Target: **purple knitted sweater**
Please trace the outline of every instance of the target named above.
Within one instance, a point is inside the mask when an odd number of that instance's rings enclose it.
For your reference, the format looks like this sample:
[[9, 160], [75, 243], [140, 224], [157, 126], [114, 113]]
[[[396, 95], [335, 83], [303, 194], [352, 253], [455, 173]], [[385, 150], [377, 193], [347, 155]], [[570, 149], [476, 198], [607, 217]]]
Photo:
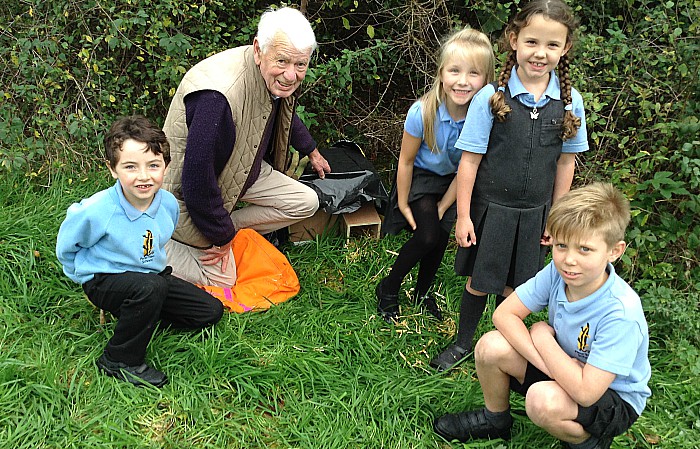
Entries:
[[[188, 128], [187, 143], [181, 182], [183, 199], [194, 223], [204, 236], [216, 245], [221, 246], [231, 241], [236, 231], [228, 213], [223, 206], [223, 201], [217, 180], [231, 155], [236, 137], [236, 131], [230, 108], [226, 99], [221, 93], [210, 90], [204, 90], [191, 93], [185, 97], [186, 121]], [[269, 151], [279, 101], [274, 101], [273, 111], [265, 131], [253, 166], [239, 197], [243, 197], [246, 191], [258, 178], [262, 161]], [[311, 153], [316, 147], [316, 143], [298, 116], [294, 114], [291, 125], [290, 144], [303, 155]]]

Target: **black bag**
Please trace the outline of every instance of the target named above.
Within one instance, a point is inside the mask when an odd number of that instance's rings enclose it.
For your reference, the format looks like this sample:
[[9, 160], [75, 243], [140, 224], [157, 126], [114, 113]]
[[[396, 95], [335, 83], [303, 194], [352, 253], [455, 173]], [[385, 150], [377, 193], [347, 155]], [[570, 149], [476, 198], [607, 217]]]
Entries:
[[380, 178], [371, 162], [367, 160], [359, 146], [352, 141], [339, 141], [328, 148], [320, 151], [331, 167], [331, 173], [327, 173], [324, 179], [320, 179], [314, 170], [308, 164], [299, 181], [311, 187], [317, 193], [321, 209], [330, 214], [340, 214], [353, 212], [360, 208], [363, 203], [372, 202], [378, 210], [383, 211], [388, 201], [388, 194], [382, 183]]

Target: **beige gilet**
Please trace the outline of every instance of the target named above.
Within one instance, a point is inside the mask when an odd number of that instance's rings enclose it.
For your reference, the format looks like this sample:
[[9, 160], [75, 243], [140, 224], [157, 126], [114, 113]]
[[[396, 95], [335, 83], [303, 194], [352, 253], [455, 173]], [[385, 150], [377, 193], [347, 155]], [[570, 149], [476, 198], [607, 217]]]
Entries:
[[[225, 209], [230, 213], [234, 210], [242, 189], [248, 177], [272, 111], [272, 100], [264, 80], [254, 60], [252, 45], [222, 51], [198, 63], [186, 73], [173, 98], [163, 128], [171, 147], [171, 161], [162, 186], [174, 194], [180, 204], [180, 217], [172, 239], [193, 247], [209, 248], [213, 245], [194, 225], [182, 197], [181, 178], [188, 132], [184, 99], [188, 94], [202, 90], [216, 90], [226, 97], [231, 110], [236, 131], [236, 137], [231, 156], [218, 179], [218, 185], [221, 191]], [[291, 124], [296, 96], [282, 99], [272, 142], [273, 148], [273, 168], [282, 171], [286, 168]]]

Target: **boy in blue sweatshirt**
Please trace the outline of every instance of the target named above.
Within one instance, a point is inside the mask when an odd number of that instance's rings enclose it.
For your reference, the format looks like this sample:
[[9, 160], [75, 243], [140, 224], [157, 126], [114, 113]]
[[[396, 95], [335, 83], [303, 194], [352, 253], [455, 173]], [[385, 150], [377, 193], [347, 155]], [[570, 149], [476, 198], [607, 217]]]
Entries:
[[144, 117], [132, 116], [119, 119], [111, 127], [104, 140], [108, 169], [116, 181], [114, 186], [70, 206], [58, 234], [56, 251], [66, 276], [81, 285], [88, 298], [93, 304], [118, 318], [113, 335], [97, 362], [98, 368], [106, 374], [139, 386], [149, 384], [160, 388], [168, 382], [167, 375], [144, 363], [146, 350], [158, 322], [174, 328], [199, 329], [214, 325], [222, 317], [223, 307], [218, 300], [196, 286], [172, 275], [170, 266], [166, 266], [165, 244], [170, 238], [179, 218], [179, 207], [172, 193], [160, 189], [167, 166], [170, 161], [169, 145], [165, 134]]

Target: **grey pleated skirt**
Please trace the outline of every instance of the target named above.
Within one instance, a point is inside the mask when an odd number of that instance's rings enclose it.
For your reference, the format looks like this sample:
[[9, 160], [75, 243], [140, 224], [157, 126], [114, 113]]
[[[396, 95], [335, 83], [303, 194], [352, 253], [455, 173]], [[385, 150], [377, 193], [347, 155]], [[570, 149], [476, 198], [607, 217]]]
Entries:
[[532, 277], [543, 267], [548, 248], [539, 244], [544, 230], [550, 204], [524, 209], [511, 207], [489, 202], [472, 201], [471, 212], [478, 244], [466, 248], [460, 247], [457, 252], [455, 260], [455, 273], [461, 276], [471, 276], [471, 287], [478, 291], [490, 294], [501, 294], [506, 286], [515, 288]]

